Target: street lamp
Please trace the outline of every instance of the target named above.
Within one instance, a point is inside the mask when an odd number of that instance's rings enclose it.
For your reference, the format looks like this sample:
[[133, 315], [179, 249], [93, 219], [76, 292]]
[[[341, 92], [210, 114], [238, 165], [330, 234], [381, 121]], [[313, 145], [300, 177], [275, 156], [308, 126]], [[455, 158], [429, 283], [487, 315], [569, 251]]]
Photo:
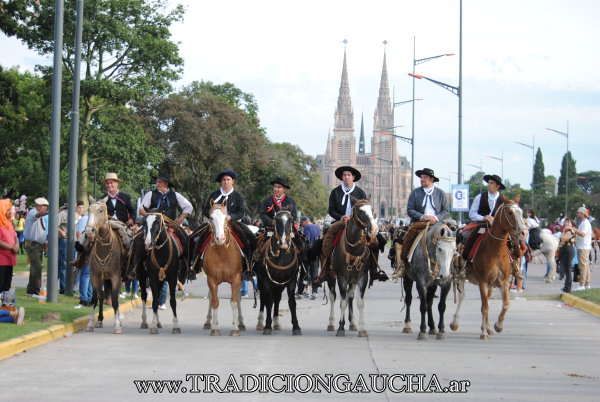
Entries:
[[514, 142], [525, 147], [531, 149], [532, 153], [532, 178], [531, 182], [532, 186], [531, 193], [531, 208], [534, 209], [534, 191], [533, 186], [534, 182], [535, 166], [535, 136], [532, 136], [532, 143], [531, 145], [516, 141]]
[[503, 167], [503, 148], [501, 151], [501, 157], [498, 157], [490, 155], [489, 154], [485, 156], [496, 160], [497, 160], [501, 162], [501, 175], [504, 180]]
[[552, 131], [566, 137], [566, 153], [565, 158], [566, 158], [565, 181], [565, 216], [568, 216], [568, 186], [569, 158], [569, 123], [567, 120], [567, 129], [566, 133], [553, 129], [547, 128], [547, 130]]

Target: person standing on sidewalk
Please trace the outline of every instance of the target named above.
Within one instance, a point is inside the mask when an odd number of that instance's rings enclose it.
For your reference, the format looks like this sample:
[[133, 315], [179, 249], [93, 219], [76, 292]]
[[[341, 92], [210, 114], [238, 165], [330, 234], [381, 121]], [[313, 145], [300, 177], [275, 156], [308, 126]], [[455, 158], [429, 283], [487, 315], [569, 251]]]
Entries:
[[564, 228], [560, 239], [559, 254], [559, 259], [562, 270], [565, 277], [564, 287], [561, 289], [561, 293], [570, 293], [572, 285], [572, 269], [571, 269], [575, 252], [574, 245], [575, 247], [575, 233], [570, 219], [566, 218], [564, 221]]
[[44, 197], [35, 199], [35, 207], [30, 210], [27, 215], [24, 232], [24, 237], [26, 244], [26, 249], [30, 262], [30, 270], [29, 281], [26, 290], [27, 295], [36, 297], [39, 294], [41, 286], [42, 270], [42, 260], [47, 241], [48, 227], [48, 211], [49, 203]]
[[576, 240], [575, 240], [578, 256], [580, 276], [580, 286], [576, 290], [590, 289], [590, 265], [589, 256], [591, 251], [592, 229], [591, 224], [589, 221], [589, 211], [584, 207], [580, 207], [577, 211], [576, 216], [581, 222], [577, 229], [573, 229], [576, 235]]
[[14, 207], [9, 199], [2, 199], [0, 202], [0, 292], [8, 291], [11, 287], [13, 273], [13, 269], [16, 264], [16, 256], [19, 251], [19, 243], [17, 234], [13, 227], [12, 221], [15, 216]]

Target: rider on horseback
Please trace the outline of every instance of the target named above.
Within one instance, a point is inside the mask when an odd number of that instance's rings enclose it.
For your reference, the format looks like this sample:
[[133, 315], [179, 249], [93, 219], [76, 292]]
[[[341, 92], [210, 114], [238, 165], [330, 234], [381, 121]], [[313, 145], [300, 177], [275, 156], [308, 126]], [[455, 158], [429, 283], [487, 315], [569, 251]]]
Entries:
[[[394, 246], [390, 250], [389, 258], [397, 264], [394, 277], [399, 278], [404, 276], [405, 264], [405, 259], [412, 244], [403, 244], [405, 238], [414, 240], [416, 236], [428, 223], [432, 225], [449, 217], [449, 211], [446, 196], [443, 190], [434, 186], [434, 182], [440, 182], [432, 169], [425, 168], [415, 172], [416, 176], [420, 178], [421, 187], [414, 189], [409, 196], [407, 207], [407, 213], [411, 219], [411, 225], [407, 232], [400, 232], [398, 236], [394, 239]], [[400, 258], [395, 258], [400, 253]]]

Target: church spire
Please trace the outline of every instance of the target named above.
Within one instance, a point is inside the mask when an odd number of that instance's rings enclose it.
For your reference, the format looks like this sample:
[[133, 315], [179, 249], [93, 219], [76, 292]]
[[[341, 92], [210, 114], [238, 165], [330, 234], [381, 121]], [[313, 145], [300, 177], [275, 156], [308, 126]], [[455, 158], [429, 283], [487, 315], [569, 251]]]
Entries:
[[[353, 129], [353, 113], [350, 95], [346, 55], [346, 49], [344, 49], [343, 65], [338, 100], [335, 116], [335, 128], [344, 128]], [[344, 40], [345, 46], [348, 40]]]
[[361, 125], [359, 143], [359, 154], [365, 154], [365, 145], [364, 126], [364, 118], [362, 112], [361, 115]]
[[350, 95], [348, 74], [346, 52], [346, 45], [348, 41], [344, 40], [344, 51], [342, 73], [337, 105], [334, 116], [333, 140], [331, 144], [334, 164], [353, 164], [355, 161], [355, 149], [354, 122], [353, 112]]
[[[383, 129], [393, 127], [393, 121], [389, 85], [387, 67], [386, 53], [384, 50], [383, 64], [377, 106], [375, 113], [375, 117], [374, 126], [375, 130], [381, 131]], [[384, 41], [384, 45], [387, 45], [387, 41]]]

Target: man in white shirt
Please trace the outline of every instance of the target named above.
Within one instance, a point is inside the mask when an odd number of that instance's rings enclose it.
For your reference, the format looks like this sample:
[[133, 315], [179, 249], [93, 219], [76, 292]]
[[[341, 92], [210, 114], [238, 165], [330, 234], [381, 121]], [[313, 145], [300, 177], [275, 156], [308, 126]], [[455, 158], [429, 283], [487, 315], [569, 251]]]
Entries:
[[591, 251], [592, 231], [591, 223], [589, 221], [589, 211], [584, 207], [580, 207], [577, 211], [576, 216], [581, 222], [577, 229], [572, 228], [576, 235], [575, 245], [576, 245], [580, 275], [580, 286], [574, 290], [590, 289], [590, 263], [589, 256]]

